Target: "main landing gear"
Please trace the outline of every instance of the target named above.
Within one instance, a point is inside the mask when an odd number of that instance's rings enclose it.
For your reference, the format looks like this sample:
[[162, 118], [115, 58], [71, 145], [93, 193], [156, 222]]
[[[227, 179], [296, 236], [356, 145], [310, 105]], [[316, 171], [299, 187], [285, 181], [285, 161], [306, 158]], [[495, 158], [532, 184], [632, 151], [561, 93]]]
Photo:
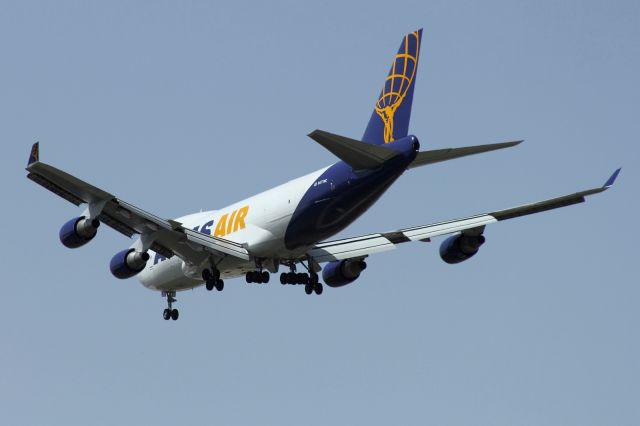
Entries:
[[224, 281], [220, 277], [220, 273], [217, 269], [212, 272], [208, 269], [204, 269], [202, 273], [202, 277], [205, 282], [206, 289], [211, 292], [215, 288], [216, 290], [221, 291], [224, 289]]
[[168, 306], [163, 312], [163, 317], [165, 321], [170, 319], [174, 320], [174, 321], [178, 319], [179, 315], [179, 311], [176, 309], [172, 309], [172, 303], [178, 301], [175, 298], [176, 292], [172, 290], [161, 293], [163, 296], [167, 298], [167, 302]]
[[317, 273], [313, 272], [307, 273], [297, 273], [293, 270], [288, 273], [282, 273], [280, 276], [280, 282], [284, 285], [288, 284], [297, 285], [305, 285], [305, 292], [308, 296], [314, 292], [318, 295], [322, 294], [323, 290], [323, 285], [319, 282], [319, 278]]
[[250, 271], [246, 273], [246, 282], [249, 283], [257, 283], [259, 284], [268, 283], [270, 279], [270, 276], [269, 272], [265, 271], [261, 271], [257, 270], [259, 271]]

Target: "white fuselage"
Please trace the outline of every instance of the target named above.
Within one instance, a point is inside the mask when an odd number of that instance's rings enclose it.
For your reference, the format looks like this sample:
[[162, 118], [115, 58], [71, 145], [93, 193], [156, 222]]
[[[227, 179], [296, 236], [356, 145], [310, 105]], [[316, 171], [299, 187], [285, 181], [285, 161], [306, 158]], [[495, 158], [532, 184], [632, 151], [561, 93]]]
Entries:
[[[218, 210], [195, 213], [174, 219], [182, 223], [184, 227], [246, 245], [247, 249], [256, 257], [265, 257], [285, 259], [292, 258], [303, 253], [306, 248], [293, 253], [285, 247], [284, 236], [293, 214], [307, 190], [313, 185], [328, 167], [326, 167]], [[177, 256], [165, 259], [150, 250], [151, 257], [145, 268], [138, 276], [143, 286], [155, 290], [186, 290], [203, 284], [199, 268], [190, 268]], [[234, 278], [257, 268], [254, 260], [246, 261], [228, 255], [216, 265], [221, 274], [221, 278]]]

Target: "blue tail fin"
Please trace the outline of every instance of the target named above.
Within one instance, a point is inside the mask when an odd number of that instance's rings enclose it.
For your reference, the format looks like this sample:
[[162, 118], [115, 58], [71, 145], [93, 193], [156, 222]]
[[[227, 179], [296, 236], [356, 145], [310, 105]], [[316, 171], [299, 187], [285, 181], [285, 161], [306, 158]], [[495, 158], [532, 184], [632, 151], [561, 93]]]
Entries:
[[410, 117], [421, 42], [422, 29], [405, 35], [398, 52], [395, 56], [389, 72], [363, 137], [363, 141], [372, 144], [382, 144], [389, 143], [408, 135], [408, 129]]

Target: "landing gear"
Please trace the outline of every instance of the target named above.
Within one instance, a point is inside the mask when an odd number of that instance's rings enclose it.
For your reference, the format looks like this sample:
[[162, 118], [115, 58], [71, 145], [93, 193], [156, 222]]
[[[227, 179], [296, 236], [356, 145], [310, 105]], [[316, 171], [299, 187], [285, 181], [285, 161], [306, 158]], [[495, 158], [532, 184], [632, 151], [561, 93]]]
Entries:
[[163, 319], [166, 320], [172, 319], [174, 321], [178, 319], [179, 315], [179, 311], [176, 309], [172, 309], [172, 303], [178, 301], [175, 298], [176, 292], [172, 290], [170, 291], [163, 292], [163, 296], [167, 298], [168, 308], [164, 309], [163, 314]]
[[302, 273], [291, 272], [287, 273], [282, 273], [280, 276], [280, 281], [282, 285], [290, 284], [294, 285], [301, 284], [305, 284], [313, 283], [318, 281], [318, 277], [316, 273], [306, 274], [308, 273]]
[[292, 284], [306, 284], [309, 282], [310, 278], [306, 273], [289, 273], [287, 277], [287, 281]]
[[250, 271], [246, 273], [246, 282], [249, 283], [257, 283], [259, 284], [268, 283], [270, 279], [270, 276], [269, 272], [265, 271]]
[[309, 295], [315, 292], [318, 295], [322, 294], [323, 290], [323, 285], [319, 282], [319, 278], [317, 272], [301, 273], [297, 273], [295, 270], [295, 264], [290, 264], [291, 272], [280, 274], [280, 281], [282, 285], [290, 284], [293, 285], [305, 285], [305, 293]]
[[165, 320], [174, 319], [172, 320], [177, 320], [179, 317], [179, 311], [176, 309], [171, 309], [173, 310], [167, 309], [165, 309], [163, 313], [163, 317]]
[[212, 273], [209, 269], [204, 269], [202, 273], [202, 277], [205, 282], [206, 289], [211, 292], [214, 288], [219, 291], [222, 291], [224, 287], [224, 281], [220, 278], [220, 274], [218, 270], [214, 270]]
[[317, 282], [314, 284], [311, 283], [305, 284], [305, 293], [308, 295], [312, 294], [314, 291], [317, 295], [321, 295], [323, 291], [323, 286], [321, 283]]

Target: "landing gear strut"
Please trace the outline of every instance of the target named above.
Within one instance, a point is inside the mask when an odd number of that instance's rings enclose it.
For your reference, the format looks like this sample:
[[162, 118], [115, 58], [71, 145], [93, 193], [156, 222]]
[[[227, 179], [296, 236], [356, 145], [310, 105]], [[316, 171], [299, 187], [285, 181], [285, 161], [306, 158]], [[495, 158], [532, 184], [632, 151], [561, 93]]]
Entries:
[[221, 291], [224, 289], [224, 281], [220, 277], [220, 272], [215, 268], [213, 272], [208, 269], [204, 269], [202, 273], [202, 277], [205, 282], [206, 289], [211, 292], [215, 288], [216, 290]]
[[163, 317], [165, 321], [170, 319], [174, 320], [174, 321], [178, 319], [179, 315], [179, 311], [176, 309], [172, 309], [172, 303], [178, 301], [175, 298], [176, 293], [174, 290], [163, 292], [163, 296], [166, 297], [168, 306], [163, 312]]

